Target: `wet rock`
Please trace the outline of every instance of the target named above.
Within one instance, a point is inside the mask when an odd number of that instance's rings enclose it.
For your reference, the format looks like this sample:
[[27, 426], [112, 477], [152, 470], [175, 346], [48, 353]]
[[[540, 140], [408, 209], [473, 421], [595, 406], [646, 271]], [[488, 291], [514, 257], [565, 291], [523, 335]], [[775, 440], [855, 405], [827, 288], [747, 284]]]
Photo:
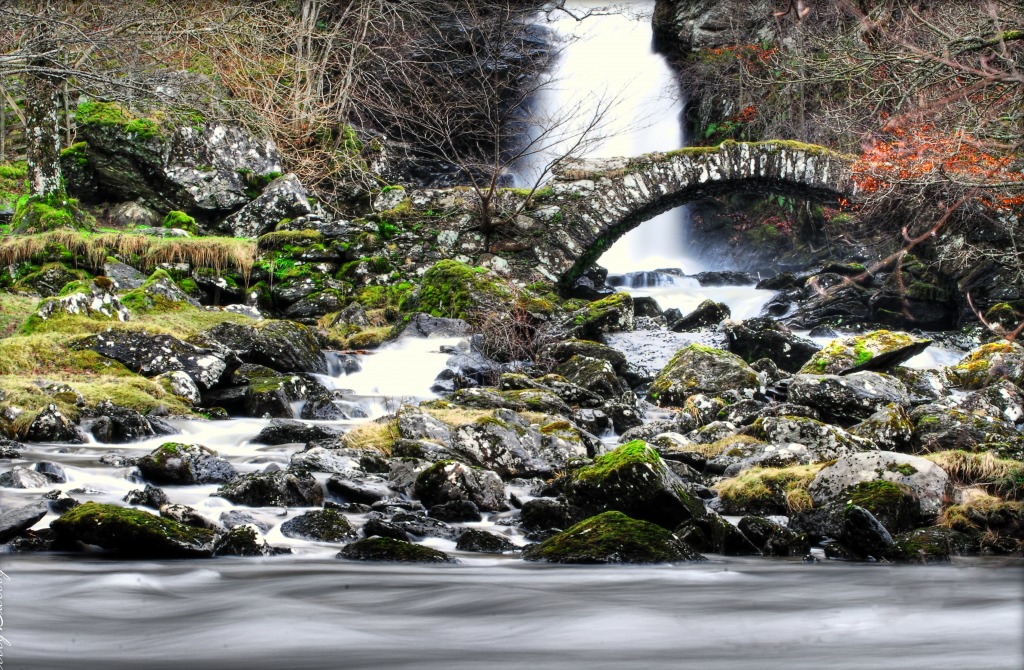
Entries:
[[40, 461], [33, 466], [33, 470], [45, 476], [53, 483], [64, 483], [67, 481], [65, 472], [62, 466], [56, 463], [48, 461]]
[[738, 523], [739, 529], [763, 555], [784, 557], [793, 556], [803, 556], [807, 554], [810, 548], [810, 544], [806, 536], [796, 533], [768, 518], [762, 516], [746, 515]]
[[162, 505], [159, 510], [161, 517], [167, 518], [191, 527], [200, 528], [204, 528], [215, 531], [219, 530], [219, 525], [205, 517], [192, 507], [182, 504], [172, 504]]
[[723, 321], [731, 317], [731, 311], [727, 305], [709, 300], [705, 300], [693, 311], [669, 323], [669, 330], [676, 332], [688, 332], [716, 326]]
[[158, 484], [187, 485], [205, 483], [221, 483], [230, 481], [238, 474], [233, 465], [227, 460], [217, 456], [216, 452], [199, 445], [192, 445], [170, 442], [162, 445], [149, 454], [140, 459], [137, 464], [144, 478]]
[[316, 542], [343, 542], [357, 537], [356, 530], [344, 515], [334, 509], [322, 509], [310, 511], [284, 522], [280, 529], [282, 534], [286, 537]]
[[257, 528], [261, 533], [265, 534], [270, 531], [270, 526], [248, 513], [238, 510], [231, 510], [221, 514], [219, 519], [221, 524], [228, 529], [247, 524], [251, 525]]
[[477, 522], [481, 520], [482, 516], [476, 504], [467, 500], [454, 500], [437, 505], [431, 506], [428, 513], [430, 517], [443, 521], [451, 523], [468, 522]]
[[886, 552], [885, 557], [892, 561], [915, 563], [950, 563], [950, 556], [968, 555], [976, 553], [976, 544], [967, 534], [944, 527], [931, 527], [918, 529], [899, 534], [893, 537], [894, 543]]
[[436, 443], [424, 440], [414, 440], [398, 439], [392, 446], [392, 455], [397, 458], [405, 458], [420, 459], [431, 463], [441, 460], [452, 460], [456, 455], [449, 449]]
[[520, 520], [524, 529], [531, 532], [566, 529], [583, 519], [586, 515], [580, 510], [568, 504], [564, 499], [546, 498], [535, 498], [524, 503], [520, 513]]
[[155, 417], [147, 417], [134, 410], [113, 405], [109, 400], [104, 400], [96, 406], [92, 413], [98, 418], [91, 427], [92, 434], [99, 442], [117, 444], [135, 442], [159, 435], [171, 435], [179, 432], [165, 422]]
[[370, 518], [362, 528], [363, 535], [368, 538], [374, 536], [385, 537], [401, 541], [409, 541], [409, 536], [405, 529], [395, 524], [376, 518]]
[[795, 372], [805, 365], [821, 348], [812, 341], [793, 334], [787, 326], [770, 318], [752, 318], [739, 322], [727, 322], [724, 329], [728, 340], [728, 350], [748, 361], [754, 361], [765, 358], [770, 360], [782, 370], [789, 372]]
[[326, 483], [326, 488], [328, 493], [348, 502], [361, 503], [371, 505], [376, 502], [387, 499], [394, 493], [388, 488], [385, 478], [377, 477], [353, 477], [349, 474], [333, 474]]
[[66, 542], [82, 542], [136, 558], [155, 558], [202, 557], [211, 555], [215, 534], [210, 530], [192, 527], [139, 510], [92, 502], [86, 502], [61, 516], [51, 524], [59, 539]]
[[159, 510], [165, 505], [171, 502], [163, 490], [148, 483], [143, 490], [134, 489], [124, 496], [122, 500], [130, 505], [137, 505]]
[[897, 366], [918, 354], [928, 347], [931, 341], [904, 333], [881, 330], [861, 335], [838, 338], [816, 354], [798, 371], [802, 374], [831, 375], [845, 375], [861, 371], [884, 371]]
[[276, 551], [270, 547], [260, 533], [259, 529], [251, 525], [245, 524], [230, 528], [226, 533], [216, 539], [213, 550], [213, 556], [238, 556], [242, 557], [265, 556], [275, 555]]
[[941, 510], [949, 491], [950, 482], [948, 476], [940, 467], [928, 460], [906, 454], [887, 452], [867, 452], [843, 456], [835, 463], [822, 469], [815, 477], [809, 488], [809, 492], [816, 505], [840, 499], [854, 486], [863, 482], [884, 481], [891, 482], [905, 486], [916, 495], [919, 501], [919, 514], [926, 518], [934, 518]]
[[151, 377], [174, 371], [186, 372], [201, 389], [208, 390], [217, 384], [223, 375], [239, 366], [237, 360], [221, 352], [195, 346], [167, 335], [153, 335], [138, 331], [119, 331], [113, 330], [76, 341], [72, 346], [92, 350], [104, 356], [119, 361], [134, 372]]
[[20, 466], [16, 466], [9, 471], [0, 474], [0, 487], [20, 489], [28, 489], [45, 488], [51, 486], [53, 482], [50, 478], [43, 474]]
[[410, 319], [408, 323], [399, 335], [398, 339], [410, 337], [445, 337], [462, 337], [467, 335], [471, 329], [468, 323], [460, 319], [455, 319], [435, 317], [422, 313], [416, 313]]
[[846, 506], [843, 518], [843, 531], [840, 540], [845, 548], [858, 558], [874, 557], [876, 558], [884, 556], [894, 544], [893, 538], [881, 523], [867, 509], [851, 504]]
[[414, 563], [454, 563], [458, 562], [443, 552], [427, 547], [397, 540], [391, 538], [375, 536], [361, 540], [348, 545], [341, 550], [336, 557], [351, 560], [381, 562]]
[[478, 553], [512, 553], [520, 550], [510, 541], [501, 535], [477, 529], [467, 529], [460, 537], [456, 546], [456, 550]]
[[25, 448], [23, 444], [5, 437], [0, 437], [0, 459], [13, 459], [20, 458], [22, 450]]
[[559, 365], [578, 355], [594, 358], [606, 361], [610, 364], [617, 375], [626, 379], [631, 379], [632, 372], [624, 354], [618, 350], [610, 346], [589, 340], [567, 339], [546, 345], [541, 351], [540, 355], [542, 359], [551, 360], [554, 364]]
[[648, 399], [660, 405], [682, 406], [688, 397], [700, 393], [716, 396], [730, 390], [751, 393], [759, 388], [760, 384], [756, 373], [741, 359], [733, 354], [697, 344], [692, 344], [679, 351], [659, 373], [648, 391]]
[[545, 561], [557, 563], [597, 564], [616, 563], [659, 563], [704, 560], [701, 556], [670, 532], [655, 524], [641, 520], [636, 520], [618, 511], [608, 511], [583, 521], [569, 529], [538, 544], [528, 546], [523, 551], [523, 558], [532, 561]]
[[338, 437], [342, 431], [329, 427], [311, 424], [299, 421], [280, 419], [274, 419], [251, 441], [255, 444], [276, 445], [295, 443], [305, 443]]
[[491, 471], [473, 467], [456, 461], [439, 461], [426, 469], [418, 476], [415, 486], [415, 494], [428, 508], [451, 501], [469, 500], [485, 511], [504, 511], [508, 509], [504, 486], [499, 476]]
[[33, 526], [46, 516], [48, 509], [46, 504], [42, 502], [36, 502], [28, 505], [0, 512], [0, 543], [6, 543]]
[[214, 495], [225, 498], [237, 504], [252, 507], [274, 506], [287, 507], [317, 507], [323, 504], [323, 492], [318, 482], [307, 472], [299, 470], [277, 471], [243, 475], [220, 487]]
[[411, 535], [419, 537], [436, 537], [448, 540], [456, 540], [464, 530], [457, 528], [453, 528], [443, 521], [425, 516], [421, 513], [402, 512], [394, 515], [391, 522], [402, 528]]
[[797, 374], [789, 385], [789, 400], [795, 403], [809, 405], [819, 410], [825, 419], [845, 423], [865, 419], [884, 406], [891, 403], [904, 406], [909, 404], [909, 395], [903, 384], [894, 377], [870, 371], [864, 371], [841, 376], [833, 375]]
[[164, 385], [164, 387], [174, 395], [192, 405], [199, 405], [202, 399], [199, 388], [189, 375], [180, 371], [172, 371], [155, 377], [154, 380]]
[[80, 444], [86, 441], [84, 436], [74, 423], [61, 412], [55, 404], [49, 404], [32, 420], [24, 435], [25, 442], [47, 442]]
[[675, 534], [694, 550], [702, 552], [718, 553], [729, 556], [759, 555], [760, 551], [739, 529], [716, 513], [709, 511], [704, 517], [692, 520], [683, 524], [675, 530]]
[[578, 469], [568, 476], [565, 486], [565, 496], [568, 503], [591, 515], [611, 510], [620, 511], [634, 518], [654, 522], [666, 528], [675, 528], [681, 523], [704, 514], [704, 505], [682, 487], [654, 449], [644, 442], [638, 440], [621, 446], [615, 450], [596, 459], [593, 465]]
[[919, 406], [910, 411], [910, 417], [914, 424], [914, 431], [912, 439], [912, 449], [926, 452], [947, 450], [953, 448], [968, 451], [975, 451], [983, 445], [994, 443], [1005, 444], [1011, 453], [1019, 453], [1024, 447], [1024, 438], [1014, 425], [993, 416], [978, 415], [964, 408], [952, 407], [945, 403], [936, 403]]
[[308, 388], [306, 380], [296, 376], [277, 376], [273, 377], [260, 377], [252, 379], [246, 389], [244, 403], [246, 416], [260, 417], [283, 418], [289, 419], [295, 417], [295, 410], [293, 403], [305, 399]]

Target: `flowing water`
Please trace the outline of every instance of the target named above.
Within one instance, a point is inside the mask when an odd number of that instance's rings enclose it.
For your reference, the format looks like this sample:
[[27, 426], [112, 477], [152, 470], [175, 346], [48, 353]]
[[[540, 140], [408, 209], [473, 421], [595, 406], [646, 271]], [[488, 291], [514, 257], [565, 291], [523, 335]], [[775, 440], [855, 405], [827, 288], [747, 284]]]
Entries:
[[[116, 670], [190, 668], [227, 670], [259, 667], [318, 668], [714, 668], [1020, 668], [1024, 653], [1024, 567], [1020, 562], [961, 558], [946, 566], [881, 566], [715, 557], [707, 563], [656, 567], [561, 567], [455, 552], [453, 542], [432, 539], [429, 544], [457, 555], [462, 565], [438, 567], [362, 565], [333, 558], [339, 547], [284, 538], [277, 526], [303, 510], [245, 509], [271, 528], [267, 540], [295, 553], [271, 558], [176, 561], [114, 561], [99, 556], [0, 554], [0, 669], [47, 670], [70, 668]], [[544, 103], [555, 104], [578, 91], [622, 90], [626, 104], [615, 113], [627, 119], [647, 118], [631, 134], [597, 147], [593, 155], [628, 155], [681, 145], [680, 102], [670, 70], [650, 48], [649, 1], [628, 4], [637, 14], [595, 17], [579, 24], [565, 16], [554, 25], [560, 36], [576, 35], [561, 61], [560, 79], [568, 83]], [[361, 372], [322, 377], [371, 418], [392, 411], [398, 403], [430, 397], [430, 384], [449, 358], [440, 348], [459, 345], [453, 340], [407, 340], [361, 359]], [[143, 487], [115, 457], [140, 458], [165, 440], [157, 439], [129, 445], [30, 445], [17, 466], [50, 460], [62, 464], [69, 482], [58, 486], [78, 499], [117, 503], [129, 490]], [[618, 273], [667, 267], [696, 271], [700, 263], [685, 256], [684, 214], [678, 210], [643, 225], [610, 250], [600, 261]], [[287, 463], [301, 445], [262, 446], [251, 443], [267, 420], [237, 419], [223, 422], [175, 421], [183, 440], [216, 449], [244, 473]], [[745, 287], [700, 287], [693, 278], [670, 277], [628, 289], [686, 313], [706, 297], [729, 304], [736, 319], [756, 315], [770, 294]], [[610, 341], [636, 360], [655, 369], [693, 335], [645, 331]], [[212, 494], [216, 486], [166, 487], [169, 497], [215, 519], [236, 506]], [[35, 499], [46, 489], [0, 489], [0, 508], [9, 509]], [[505, 534], [517, 545], [526, 542], [516, 531], [492, 518], [477, 525]], [[947, 363], [957, 353], [939, 351], [913, 362], [924, 367]], [[570, 8], [588, 8], [597, 3], [573, 2]], [[345, 429], [364, 419], [333, 423]], [[44, 529], [55, 516], [49, 515], [35, 527]]]

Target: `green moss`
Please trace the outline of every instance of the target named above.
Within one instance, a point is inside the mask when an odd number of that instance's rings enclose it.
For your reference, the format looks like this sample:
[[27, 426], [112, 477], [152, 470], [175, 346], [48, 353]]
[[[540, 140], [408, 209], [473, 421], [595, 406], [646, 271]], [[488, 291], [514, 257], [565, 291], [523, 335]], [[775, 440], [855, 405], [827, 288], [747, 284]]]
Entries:
[[324, 240], [323, 235], [318, 231], [311, 229], [301, 230], [282, 230], [264, 234], [258, 238], [257, 247], [261, 250], [281, 250], [287, 246], [298, 247], [306, 247], [318, 244], [323, 244]]
[[454, 562], [451, 558], [442, 552], [428, 547], [390, 538], [375, 536], [351, 543], [341, 550], [337, 557], [353, 560], [380, 562], [425, 563], [445, 563]]
[[260, 174], [246, 168], [241, 168], [236, 171], [246, 184], [246, 196], [252, 199], [257, 198], [270, 183], [282, 176], [282, 173], [275, 171]]
[[194, 218], [186, 213], [172, 209], [165, 217], [163, 221], [163, 227], [169, 229], [176, 228], [184, 230], [192, 234], [198, 234], [198, 227]]
[[80, 167], [88, 167], [89, 161], [86, 152], [88, 145], [86, 142], [78, 142], [60, 151], [60, 156], [62, 159], [72, 161]]
[[410, 300], [403, 301], [402, 311], [422, 311], [437, 317], [459, 318], [471, 320], [480, 315], [482, 311], [495, 308], [508, 298], [508, 293], [486, 272], [478, 273], [470, 266], [451, 260], [443, 260], [430, 268], [424, 275], [416, 304], [412, 305]]
[[117, 126], [122, 127], [128, 124], [133, 118], [122, 106], [115, 103], [110, 103], [94, 101], [84, 101], [78, 105], [75, 117], [78, 125], [88, 125]]
[[721, 481], [713, 487], [718, 491], [725, 513], [738, 514], [756, 513], [765, 514], [787, 514], [811, 507], [810, 498], [807, 490], [815, 475], [826, 464], [813, 464], [793, 466], [785, 468], [767, 468], [755, 467], [745, 471], [736, 477]]
[[93, 543], [103, 541], [105, 549], [113, 549], [125, 554], [155, 557], [202, 554], [209, 550], [204, 548], [213, 541], [215, 534], [211, 530], [189, 526], [173, 520], [138, 510], [114, 505], [87, 502], [72, 509], [53, 522], [50, 526], [59, 534]]
[[688, 560], [702, 560], [703, 558], [688, 548], [671, 532], [653, 523], [634, 519], [618, 511], [608, 511], [580, 522], [567, 530], [539, 544], [528, 547], [523, 553], [526, 560], [543, 560], [559, 563], [593, 564], [612, 563], [663, 563]]
[[646, 464], [659, 468], [664, 468], [662, 461], [656, 450], [641, 440], [633, 440], [617, 448], [613, 451], [598, 457], [591, 466], [583, 467], [574, 473], [574, 478], [583, 481], [589, 481], [605, 479], [621, 468], [637, 464]]

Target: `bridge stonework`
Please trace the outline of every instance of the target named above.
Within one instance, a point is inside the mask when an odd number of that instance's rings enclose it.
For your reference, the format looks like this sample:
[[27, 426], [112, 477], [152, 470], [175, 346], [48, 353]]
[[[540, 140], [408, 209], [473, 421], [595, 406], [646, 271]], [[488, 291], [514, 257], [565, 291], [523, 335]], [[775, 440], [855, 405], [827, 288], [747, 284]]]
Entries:
[[582, 272], [625, 233], [658, 214], [700, 198], [730, 193], [784, 194], [835, 206], [841, 198], [852, 202], [856, 196], [852, 175], [852, 159], [821, 147], [788, 141], [772, 141], [755, 143], [724, 142], [717, 147], [697, 147], [627, 158], [593, 159], [567, 161], [558, 168], [549, 188], [530, 215], [543, 222], [544, 233], [528, 251], [534, 270], [565, 287], [571, 286]]

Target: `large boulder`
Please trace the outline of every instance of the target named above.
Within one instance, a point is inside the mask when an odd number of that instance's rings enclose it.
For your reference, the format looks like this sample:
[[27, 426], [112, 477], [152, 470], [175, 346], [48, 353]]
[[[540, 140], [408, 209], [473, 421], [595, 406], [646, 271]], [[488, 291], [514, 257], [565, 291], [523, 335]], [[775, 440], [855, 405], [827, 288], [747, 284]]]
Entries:
[[294, 174], [288, 174], [272, 181], [265, 187], [260, 195], [223, 221], [220, 225], [220, 229], [232, 237], [255, 237], [274, 230], [283, 219], [294, 219], [311, 213], [312, 209], [307, 192]]
[[635, 440], [597, 458], [592, 465], [580, 468], [569, 475], [564, 487], [567, 501], [587, 514], [592, 515], [612, 510], [619, 511], [636, 519], [646, 520], [671, 529], [686, 521], [704, 516], [705, 510], [703, 503], [684, 489], [653, 447], [642, 441]]
[[232, 464], [219, 456], [214, 451], [202, 446], [170, 442], [162, 445], [139, 460], [137, 466], [145, 479], [156, 484], [184, 485], [229, 482], [237, 476], [237, 472]]
[[774, 362], [779, 369], [792, 373], [798, 370], [820, 350], [819, 346], [812, 341], [793, 334], [787, 326], [771, 318], [753, 318], [738, 322], [727, 322], [723, 327], [728, 340], [728, 350], [746, 360], [751, 362], [766, 358]]
[[45, 321], [56, 316], [81, 316], [103, 321], [125, 322], [130, 320], [130, 312], [116, 295], [107, 288], [100, 287], [94, 283], [76, 282], [71, 289], [64, 288], [69, 292], [63, 292], [60, 296], [46, 299], [38, 305], [34, 318]]
[[753, 429], [759, 438], [772, 445], [801, 445], [809, 451], [810, 460], [805, 462], [821, 462], [837, 458], [844, 455], [874, 449], [875, 445], [865, 439], [853, 436], [840, 428], [805, 417], [787, 416], [766, 417], [755, 423]]
[[680, 350], [660, 372], [652, 383], [648, 392], [648, 398], [659, 405], [682, 406], [690, 396], [701, 393], [713, 396], [719, 395], [727, 391], [737, 391], [741, 393], [752, 393], [760, 387], [757, 373], [739, 357], [733, 354], [698, 344], [692, 344]]
[[328, 364], [314, 333], [309, 327], [290, 321], [267, 321], [257, 326], [225, 322], [208, 331], [206, 336], [235, 352], [244, 362], [265, 366], [284, 373], [306, 372], [322, 374], [328, 373]]
[[259, 377], [253, 378], [245, 390], [244, 405], [244, 410], [247, 416], [286, 419], [295, 418], [295, 412], [294, 403], [306, 398], [308, 387], [306, 380], [294, 375]]
[[866, 419], [886, 405], [892, 403], [903, 406], [909, 405], [909, 395], [904, 384], [894, 377], [876, 372], [863, 371], [841, 376], [833, 375], [797, 374], [789, 385], [788, 398], [790, 402], [811, 406], [818, 410], [824, 418], [844, 423]]
[[522, 552], [525, 560], [583, 564], [632, 563], [664, 563], [682, 561], [699, 561], [705, 559], [669, 531], [656, 524], [632, 518], [618, 511], [608, 511], [587, 519], [564, 531], [538, 544], [529, 546]]
[[48, 487], [54, 483], [51, 479], [44, 474], [21, 466], [17, 466], [8, 471], [0, 474], [0, 487], [20, 489], [29, 489], [44, 488]]
[[80, 444], [86, 442], [85, 437], [71, 419], [64, 415], [56, 405], [50, 403], [33, 418], [23, 436], [26, 441], [33, 442], [47, 442]]
[[127, 331], [111, 330], [106, 332], [86, 337], [73, 343], [73, 347], [80, 349], [89, 349], [123, 364], [134, 372], [150, 377], [173, 371], [184, 371], [201, 389], [209, 390], [219, 382], [222, 376], [238, 366], [238, 360], [223, 351], [200, 347], [167, 335], [155, 335], [139, 331]]
[[468, 501], [474, 503], [481, 511], [503, 511], [508, 509], [508, 505], [504, 485], [498, 475], [492, 471], [472, 467], [466, 464], [455, 461], [438, 461], [419, 474], [415, 484], [415, 495], [428, 507], [440, 505], [455, 501]]
[[104, 400], [96, 406], [92, 412], [96, 418], [89, 430], [98, 441], [106, 443], [128, 443], [138, 441], [159, 435], [170, 435], [177, 432], [174, 428], [159, 418], [153, 417], [147, 417], [132, 409], [114, 405], [108, 400]]
[[321, 486], [310, 473], [300, 470], [278, 470], [275, 471], [243, 475], [220, 487], [214, 495], [225, 498], [237, 504], [253, 507], [269, 506], [292, 507], [315, 507], [323, 504], [323, 492]]
[[[87, 102], [80, 105], [76, 117], [78, 139], [86, 143], [85, 155], [102, 195], [112, 201], [138, 200], [159, 211], [181, 211], [207, 219], [232, 212], [249, 202], [253, 195], [252, 181], [267, 180], [282, 171], [280, 157], [272, 141], [255, 137], [242, 127], [213, 123], [203, 123], [172, 128], [154, 119], [138, 118], [114, 103]], [[98, 197], [95, 192], [81, 194], [92, 199]], [[71, 182], [69, 189], [76, 193], [77, 185]]]
[[0, 512], [0, 543], [7, 542], [39, 522], [49, 512], [45, 502], [37, 502], [29, 505], [7, 510]]
[[190, 526], [140, 510], [93, 502], [87, 502], [72, 509], [51, 523], [51, 527], [64, 542], [82, 542], [136, 558], [156, 558], [203, 557], [211, 555], [215, 534], [210, 530]]
[[693, 311], [669, 323], [669, 329], [675, 332], [689, 332], [716, 326], [731, 316], [731, 309], [723, 303], [718, 303], [708, 299], [699, 304]]
[[885, 371], [906, 361], [918, 354], [928, 347], [932, 341], [904, 333], [882, 330], [861, 335], [838, 338], [815, 354], [799, 371], [803, 374], [832, 375], [845, 375], [861, 371]]
[[949, 477], [939, 466], [923, 458], [906, 454], [886, 452], [866, 452], [844, 456], [817, 473], [808, 490], [815, 504], [820, 505], [841, 499], [854, 487], [862, 482], [884, 481], [896, 483], [906, 487], [916, 495], [919, 501], [921, 515], [927, 518], [934, 518], [941, 510], [951, 491]]
[[609, 399], [617, 399], [630, 390], [628, 384], [616, 375], [614, 366], [608, 360], [581, 355], [575, 355], [557, 367], [556, 372], [572, 384], [591, 392], [602, 398]]
[[633, 298], [627, 293], [621, 292], [590, 303], [583, 308], [571, 314], [562, 326], [569, 333], [570, 337], [593, 340], [598, 340], [602, 334], [634, 330], [634, 313]]

